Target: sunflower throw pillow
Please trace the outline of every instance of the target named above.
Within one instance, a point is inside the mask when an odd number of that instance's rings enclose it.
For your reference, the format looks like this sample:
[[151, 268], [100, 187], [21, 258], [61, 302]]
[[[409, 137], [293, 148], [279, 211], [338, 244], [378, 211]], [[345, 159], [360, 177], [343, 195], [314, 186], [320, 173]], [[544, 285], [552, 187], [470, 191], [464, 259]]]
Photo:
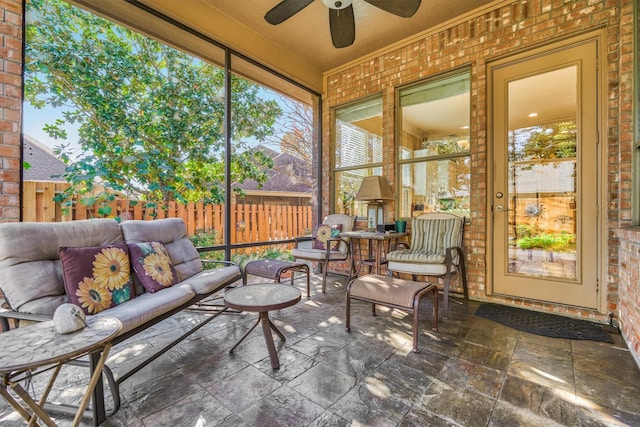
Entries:
[[95, 314], [104, 310], [132, 299], [135, 295], [130, 269], [129, 252], [125, 244], [91, 247], [63, 247], [59, 248], [60, 259], [62, 264], [65, 289], [66, 294], [70, 302], [80, 307], [87, 314]]
[[[313, 246], [314, 249], [326, 250], [326, 242], [330, 239], [337, 238], [340, 234], [342, 230], [342, 224], [331, 225], [323, 225], [318, 226]], [[333, 241], [331, 244], [330, 250], [335, 250], [338, 246], [339, 242]]]
[[178, 282], [177, 272], [171, 263], [171, 259], [167, 250], [163, 243], [159, 242], [142, 242], [138, 243], [128, 243], [130, 253], [132, 266], [138, 279], [147, 292], [154, 292], [169, 287]]

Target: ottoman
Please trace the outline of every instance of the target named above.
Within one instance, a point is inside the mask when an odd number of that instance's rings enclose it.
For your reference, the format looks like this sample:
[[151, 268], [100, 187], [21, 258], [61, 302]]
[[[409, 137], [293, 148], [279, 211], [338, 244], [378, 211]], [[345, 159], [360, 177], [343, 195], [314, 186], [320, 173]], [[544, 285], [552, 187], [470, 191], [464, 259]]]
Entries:
[[281, 275], [286, 272], [291, 272], [291, 285], [294, 285], [294, 280], [295, 272], [301, 272], [306, 273], [306, 285], [307, 299], [310, 299], [310, 282], [309, 267], [306, 263], [281, 260], [267, 259], [249, 261], [245, 266], [245, 278], [249, 274], [273, 280], [278, 283], [280, 283]]
[[433, 297], [433, 323], [432, 330], [437, 332], [438, 320], [438, 289], [435, 283], [420, 282], [372, 274], [356, 278], [347, 285], [346, 296], [346, 330], [350, 332], [350, 300], [357, 300], [372, 303], [372, 314], [376, 315], [375, 308], [376, 304], [409, 312], [413, 314], [413, 352], [418, 352], [419, 306], [421, 298], [430, 292]]

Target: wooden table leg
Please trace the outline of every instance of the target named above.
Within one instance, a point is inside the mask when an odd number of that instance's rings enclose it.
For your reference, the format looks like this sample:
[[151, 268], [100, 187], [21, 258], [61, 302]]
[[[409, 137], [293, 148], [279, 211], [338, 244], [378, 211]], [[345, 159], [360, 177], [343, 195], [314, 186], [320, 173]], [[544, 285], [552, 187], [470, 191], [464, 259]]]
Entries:
[[25, 408], [16, 400], [14, 398], [4, 386], [0, 386], [0, 395], [3, 396], [8, 403], [27, 421], [30, 421], [31, 417], [31, 414], [25, 410]]
[[268, 317], [268, 312], [260, 312], [259, 314], [262, 326], [265, 342], [268, 350], [271, 363], [273, 369], [278, 369], [280, 365], [279, 364], [279, 360], [273, 339], [271, 331], [271, 325], [270, 321]]
[[[51, 419], [44, 411], [30, 396], [20, 385], [19, 383], [11, 383], [11, 387], [24, 403], [27, 404], [37, 417], [44, 422], [47, 426], [51, 426], [55, 427], [56, 425]], [[35, 418], [31, 417], [27, 418], [27, 420], [31, 425], [35, 420]]]
[[91, 399], [93, 391], [101, 377], [103, 368], [109, 353], [111, 347], [111, 343], [107, 343], [103, 349], [93, 372], [88, 386], [84, 396], [80, 404], [77, 412], [74, 418], [72, 425], [74, 427], [78, 426], [84, 414], [84, 412]]

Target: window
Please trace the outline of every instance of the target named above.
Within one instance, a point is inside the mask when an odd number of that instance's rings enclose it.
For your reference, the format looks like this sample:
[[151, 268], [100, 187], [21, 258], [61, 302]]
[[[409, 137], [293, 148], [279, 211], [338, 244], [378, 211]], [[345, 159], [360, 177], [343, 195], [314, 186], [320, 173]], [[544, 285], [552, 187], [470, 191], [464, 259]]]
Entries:
[[366, 216], [366, 202], [355, 201], [354, 198], [364, 177], [374, 175], [382, 175], [382, 96], [378, 96], [353, 104], [335, 110], [335, 149], [334, 154], [335, 174], [334, 201], [335, 211], [351, 215]]
[[469, 218], [470, 161], [470, 135], [469, 131], [470, 115], [470, 73], [466, 71], [431, 80], [399, 90], [400, 107], [399, 122], [399, 145], [398, 152], [400, 195], [399, 211], [400, 217], [406, 218], [415, 217], [422, 213], [436, 211], [455, 212]]
[[[33, 143], [30, 158], [45, 157], [46, 164], [24, 169], [49, 174], [51, 195], [36, 191], [40, 177], [25, 174], [23, 203], [26, 220], [36, 221], [43, 217], [41, 205], [53, 213], [54, 184], [56, 193], [55, 220], [71, 220], [94, 216], [111, 216], [120, 220], [183, 217], [190, 235], [199, 246], [223, 250], [227, 260], [233, 250], [255, 252], [255, 245], [286, 252], [285, 245], [274, 245], [305, 233], [312, 222], [310, 200], [319, 199], [314, 180], [320, 130], [320, 97], [317, 93], [138, 2], [119, 2], [117, 7], [130, 13], [137, 25], [125, 27], [61, 0], [26, 2], [25, 105], [23, 124], [26, 134], [41, 135], [45, 150]], [[54, 182], [49, 164], [62, 167], [59, 173], [76, 187]], [[50, 148], [58, 148], [68, 166], [54, 156]], [[106, 12], [101, 2], [94, 2], [90, 9]]]
[[[250, 242], [273, 243], [305, 234], [312, 226], [312, 210], [311, 201], [316, 173], [313, 166], [317, 151], [316, 137], [316, 123], [314, 119], [314, 98], [311, 94], [275, 77], [270, 73], [245, 59], [233, 54], [231, 58], [232, 84], [231, 98], [232, 102], [231, 118], [241, 118], [231, 122], [231, 144], [234, 156], [240, 160], [239, 164], [249, 173], [253, 173], [252, 179], [231, 183], [232, 197], [235, 201], [230, 212], [232, 230], [231, 243], [245, 244]], [[259, 108], [254, 108], [252, 96], [267, 101]], [[259, 118], [260, 127], [244, 118], [248, 116]], [[264, 161], [272, 163], [269, 170], [259, 166]], [[256, 248], [243, 248], [244, 253], [254, 253]], [[245, 88], [254, 88], [250, 96]], [[277, 114], [270, 113], [269, 108], [273, 109]], [[260, 177], [267, 180], [258, 183]], [[277, 252], [277, 246], [270, 246]]]

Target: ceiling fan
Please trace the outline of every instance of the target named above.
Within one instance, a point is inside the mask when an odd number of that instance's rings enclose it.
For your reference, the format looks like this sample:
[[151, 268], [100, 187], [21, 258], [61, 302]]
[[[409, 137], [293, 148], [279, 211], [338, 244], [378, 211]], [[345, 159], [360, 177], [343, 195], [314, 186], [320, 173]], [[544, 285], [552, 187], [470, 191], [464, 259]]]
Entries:
[[[334, 47], [339, 48], [343, 48], [352, 44], [355, 39], [355, 24], [352, 0], [321, 0], [329, 9], [330, 31]], [[283, 0], [265, 14], [265, 20], [272, 25], [280, 24], [300, 11], [313, 2], [315, 0]], [[421, 4], [421, 0], [364, 0], [364, 1], [385, 11], [401, 17], [408, 18], [413, 16]]]

